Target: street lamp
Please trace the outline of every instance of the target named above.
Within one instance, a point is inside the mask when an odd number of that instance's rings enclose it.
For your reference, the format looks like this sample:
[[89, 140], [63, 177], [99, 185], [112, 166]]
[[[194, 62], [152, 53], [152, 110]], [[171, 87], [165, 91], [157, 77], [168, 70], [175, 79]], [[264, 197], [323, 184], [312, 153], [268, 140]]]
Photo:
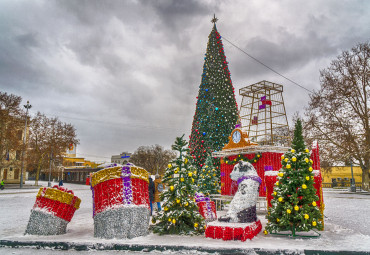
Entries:
[[351, 170], [351, 174], [352, 176], [350, 190], [352, 192], [356, 192], [355, 180], [354, 178], [353, 169], [353, 165], [352, 158], [350, 158]]
[[20, 188], [23, 188], [23, 175], [24, 161], [25, 147], [26, 139], [27, 129], [28, 111], [28, 110], [33, 106], [29, 104], [29, 102], [28, 100], [26, 105], [23, 106], [26, 108], [25, 122], [25, 126], [23, 140], [22, 158], [21, 163], [21, 167], [20, 184]]
[[50, 156], [49, 171], [49, 176], [48, 187], [51, 187], [51, 174], [52, 166], [53, 154], [51, 150]]

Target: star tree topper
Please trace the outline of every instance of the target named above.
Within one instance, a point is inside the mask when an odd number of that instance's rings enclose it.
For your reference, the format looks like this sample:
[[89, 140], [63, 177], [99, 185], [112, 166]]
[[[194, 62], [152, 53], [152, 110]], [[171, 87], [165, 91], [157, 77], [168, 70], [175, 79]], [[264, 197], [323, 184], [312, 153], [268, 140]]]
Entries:
[[218, 20], [218, 17], [217, 19], [214, 13], [214, 16], [212, 20], [210, 21], [215, 24]]

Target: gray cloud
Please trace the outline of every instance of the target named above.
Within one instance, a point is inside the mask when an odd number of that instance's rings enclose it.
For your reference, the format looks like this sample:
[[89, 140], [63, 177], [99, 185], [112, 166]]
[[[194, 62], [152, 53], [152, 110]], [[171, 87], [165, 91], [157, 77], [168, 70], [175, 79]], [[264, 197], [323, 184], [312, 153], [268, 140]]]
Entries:
[[[319, 70], [328, 66], [331, 60], [343, 50], [350, 48], [359, 42], [369, 40], [369, 22], [370, 4], [366, 1], [278, 1], [196, 1], [67, 1], [1, 1], [0, 6], [0, 90], [22, 96], [25, 101], [30, 100], [33, 106], [31, 113], [40, 111], [52, 116], [57, 115], [64, 121], [76, 126], [81, 143], [78, 147], [78, 153], [91, 159], [98, 158], [108, 160], [110, 155], [126, 150], [133, 151], [139, 146], [158, 143], [169, 149], [176, 136], [190, 133], [202, 71], [203, 59], [212, 25], [210, 21], [214, 12], [219, 19], [216, 27], [223, 36], [266, 64], [309, 89], [319, 89]], [[307, 93], [249, 58], [224, 40], [224, 46], [235, 90], [264, 79], [285, 85], [284, 97], [289, 115], [304, 108], [308, 100]], [[242, 99], [237, 94], [238, 104]]]

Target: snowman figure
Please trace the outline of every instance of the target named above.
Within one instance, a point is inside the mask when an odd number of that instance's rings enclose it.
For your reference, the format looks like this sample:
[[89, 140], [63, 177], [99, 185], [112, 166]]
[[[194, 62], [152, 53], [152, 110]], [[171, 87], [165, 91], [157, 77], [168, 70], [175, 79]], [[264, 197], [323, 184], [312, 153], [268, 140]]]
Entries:
[[259, 187], [262, 181], [258, 175], [254, 167], [249, 162], [245, 162], [241, 160], [234, 166], [233, 170], [230, 175], [230, 179], [237, 181], [238, 189], [233, 199], [230, 204], [230, 207], [226, 215], [219, 218], [218, 221], [234, 223], [249, 223], [257, 221], [256, 209], [256, 205], [259, 193]]

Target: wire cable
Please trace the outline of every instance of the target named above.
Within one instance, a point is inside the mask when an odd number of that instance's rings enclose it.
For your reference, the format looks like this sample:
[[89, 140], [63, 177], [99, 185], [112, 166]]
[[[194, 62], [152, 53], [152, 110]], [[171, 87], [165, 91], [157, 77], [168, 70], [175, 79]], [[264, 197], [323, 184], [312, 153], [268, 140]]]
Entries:
[[270, 70], [275, 73], [287, 80], [305, 90], [309, 92], [310, 93], [314, 93], [314, 92], [295, 82], [282, 74], [278, 72], [272, 68], [265, 64], [261, 61], [251, 55], [239, 47], [223, 36], [222, 35], [222, 39], [223, 39], [242, 52], [257, 62]]

